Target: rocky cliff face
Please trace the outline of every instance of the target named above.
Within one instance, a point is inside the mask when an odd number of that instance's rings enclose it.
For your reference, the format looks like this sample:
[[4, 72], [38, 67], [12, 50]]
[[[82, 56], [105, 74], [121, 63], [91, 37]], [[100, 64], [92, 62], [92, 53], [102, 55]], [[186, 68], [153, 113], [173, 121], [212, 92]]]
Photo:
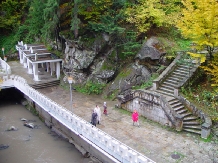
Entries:
[[68, 40], [66, 42], [65, 54], [64, 63], [64, 68], [65, 72], [71, 72], [76, 84], [84, 84], [89, 81], [107, 84], [107, 86], [105, 89], [104, 95], [108, 96], [121, 94], [125, 92], [130, 90], [133, 86], [140, 85], [148, 81], [152, 74], [155, 70], [155, 68], [160, 61], [160, 57], [165, 53], [163, 52], [153, 46], [158, 44], [158, 40], [154, 38], [149, 39], [142, 47], [140, 51], [136, 53], [135, 59], [131, 63], [123, 64], [117, 57], [117, 52], [111, 44], [110, 37], [105, 34], [97, 38], [87, 47], [84, 42], [75, 42]]

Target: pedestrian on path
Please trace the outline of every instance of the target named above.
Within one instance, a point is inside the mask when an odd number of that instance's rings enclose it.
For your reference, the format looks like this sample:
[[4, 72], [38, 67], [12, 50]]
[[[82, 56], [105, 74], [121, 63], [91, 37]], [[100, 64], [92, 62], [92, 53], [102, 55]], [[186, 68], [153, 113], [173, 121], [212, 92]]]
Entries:
[[95, 126], [96, 126], [97, 120], [97, 114], [94, 108], [91, 119], [91, 124]]
[[103, 105], [104, 110], [103, 114], [107, 115], [107, 105], [105, 101]]
[[133, 127], [136, 122], [138, 126], [139, 128], [139, 120], [138, 122], [139, 115], [137, 111], [136, 110], [135, 108], [134, 111], [132, 114], [133, 125]]
[[101, 110], [99, 106], [97, 104], [95, 110], [95, 111], [97, 114], [97, 124], [100, 124], [101, 118]]

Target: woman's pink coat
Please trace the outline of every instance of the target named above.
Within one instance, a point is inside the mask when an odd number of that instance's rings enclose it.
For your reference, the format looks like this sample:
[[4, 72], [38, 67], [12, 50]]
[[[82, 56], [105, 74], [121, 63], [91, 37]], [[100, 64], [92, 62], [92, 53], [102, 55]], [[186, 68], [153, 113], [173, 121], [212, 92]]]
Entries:
[[138, 112], [133, 112], [132, 117], [133, 122], [134, 121], [138, 121]]

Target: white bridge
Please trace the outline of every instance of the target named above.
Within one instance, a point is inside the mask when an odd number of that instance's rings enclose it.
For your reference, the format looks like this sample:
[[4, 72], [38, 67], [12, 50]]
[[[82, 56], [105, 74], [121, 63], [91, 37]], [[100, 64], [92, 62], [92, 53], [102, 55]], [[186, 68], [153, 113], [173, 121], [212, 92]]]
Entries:
[[0, 57], [0, 64], [3, 68], [5, 73], [1, 76], [0, 88], [16, 87], [18, 89], [31, 99], [42, 108], [49, 114], [65, 126], [70, 130], [97, 149], [101, 152], [105, 154], [109, 159], [110, 157], [111, 162], [134, 163], [155, 163], [153, 161], [142, 154], [129, 147], [101, 130], [95, 127], [88, 122], [77, 116], [70, 111], [63, 107], [58, 104], [42, 94], [28, 85], [25, 79], [19, 76], [13, 75], [9, 75], [11, 72], [10, 66], [4, 61]]

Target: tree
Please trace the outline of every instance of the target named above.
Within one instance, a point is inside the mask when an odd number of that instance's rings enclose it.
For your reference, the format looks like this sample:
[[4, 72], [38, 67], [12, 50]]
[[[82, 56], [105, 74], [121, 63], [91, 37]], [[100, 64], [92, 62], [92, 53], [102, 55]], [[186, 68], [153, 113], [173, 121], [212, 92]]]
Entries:
[[179, 4], [180, 0], [168, 0], [164, 1], [158, 0], [139, 0], [134, 4], [130, 3], [127, 7], [125, 13], [127, 16], [126, 21], [134, 25], [135, 25], [138, 30], [139, 33], [144, 33], [148, 31], [151, 27], [156, 26], [160, 27], [161, 26], [166, 26], [173, 25], [176, 18], [177, 18], [177, 14], [179, 9]]
[[18, 26], [20, 25], [22, 16], [24, 11], [25, 11], [25, 6], [26, 8], [27, 4], [25, 0], [20, 0], [19, 2], [16, 0], [5, 0], [7, 1], [2, 1], [0, 5], [0, 29], [6, 30], [11, 32], [14, 29]]
[[217, 0], [186, 0], [182, 1], [183, 5], [184, 5], [184, 9], [182, 10], [180, 19], [178, 19], [177, 27], [180, 29], [183, 36], [192, 40], [196, 45], [197, 49], [201, 49], [205, 47], [206, 47], [210, 57], [212, 57], [213, 51], [215, 46], [218, 46], [218, 9], [217, 11], [218, 5]]
[[80, 20], [78, 17], [78, 6], [81, 1], [82, 0], [74, 0], [74, 6], [72, 12], [71, 28], [71, 30], [75, 31], [74, 32], [74, 38], [76, 39], [78, 36], [78, 32], [79, 28]]
[[57, 28], [57, 26], [59, 22], [60, 13], [59, 12], [59, 0], [48, 0], [46, 4], [45, 5], [45, 9], [43, 11], [43, 18], [45, 23], [41, 31], [44, 39], [50, 38], [54, 37], [55, 32]]
[[208, 66], [202, 66], [202, 67], [206, 72], [207, 74], [211, 76], [211, 80], [212, 82], [211, 86], [216, 87], [218, 87], [218, 55], [215, 55], [214, 59], [210, 62], [206, 65]]

